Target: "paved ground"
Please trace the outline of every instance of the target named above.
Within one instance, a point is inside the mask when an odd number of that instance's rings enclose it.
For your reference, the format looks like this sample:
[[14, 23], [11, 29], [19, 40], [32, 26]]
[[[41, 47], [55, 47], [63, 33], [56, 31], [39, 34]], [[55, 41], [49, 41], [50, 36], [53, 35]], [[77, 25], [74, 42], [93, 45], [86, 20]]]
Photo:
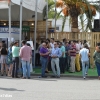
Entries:
[[[71, 78], [73, 77], [67, 78], [69, 77], [63, 77], [59, 79], [48, 78], [46, 79], [40, 79], [36, 77], [32, 77], [32, 79], [13, 79], [4, 77], [0, 77], [0, 100], [100, 100], [100, 80], [91, 78], [90, 79], [88, 78], [85, 80], [81, 78]], [[6, 97], [4, 96], [13, 96], [11, 97]]]

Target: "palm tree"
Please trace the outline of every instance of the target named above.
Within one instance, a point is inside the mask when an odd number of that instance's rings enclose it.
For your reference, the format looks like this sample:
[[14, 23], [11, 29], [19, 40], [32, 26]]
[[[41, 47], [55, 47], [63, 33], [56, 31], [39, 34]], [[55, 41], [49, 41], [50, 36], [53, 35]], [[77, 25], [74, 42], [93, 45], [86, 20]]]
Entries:
[[[54, 19], [55, 17], [55, 13], [58, 19], [59, 18], [63, 16], [61, 15], [59, 15], [61, 14], [56, 11], [56, 14], [55, 11], [54, 7], [55, 9], [55, 4], [54, 0], [48, 0], [48, 15], [48, 19]], [[47, 5], [46, 5], [43, 10], [43, 20], [45, 20], [46, 19], [47, 11], [46, 12], [47, 8]], [[47, 3], [47, 0], [45, 0], [46, 1]]]
[[[89, 27], [90, 30], [92, 30], [92, 20], [94, 15], [95, 17], [96, 13], [96, 9], [98, 12], [99, 7], [98, 5], [94, 5], [90, 4], [87, 0], [57, 0], [56, 5], [57, 8], [61, 8], [62, 9], [60, 13], [57, 15], [59, 16], [61, 12], [64, 14], [63, 22], [62, 31], [64, 27], [64, 23], [66, 19], [66, 17], [70, 16], [71, 26], [72, 32], [79, 32], [78, 25], [78, 16], [80, 16], [82, 27], [82, 28], [84, 27], [83, 22], [84, 24], [83, 16], [86, 15], [87, 21], [87, 25], [85, 30], [87, 31]], [[54, 3], [53, 0], [51, 0], [50, 1], [48, 7], [49, 7], [49, 11], [52, 11], [51, 8], [54, 7]], [[46, 9], [45, 7], [43, 12], [45, 12], [45, 8]], [[50, 3], [51, 1], [53, 2], [51, 3]]]
[[71, 20], [71, 26], [72, 32], [79, 32], [78, 25], [78, 17], [79, 15], [81, 19], [81, 23], [83, 23], [83, 15], [86, 15], [87, 21], [87, 25], [85, 30], [87, 30], [89, 28], [91, 31], [92, 29], [92, 22], [93, 16], [97, 15], [96, 14], [96, 10], [100, 9], [99, 8], [99, 6], [90, 4], [87, 0], [57, 0], [56, 6], [59, 8], [60, 7], [61, 8], [64, 15], [64, 17], [70, 16]]

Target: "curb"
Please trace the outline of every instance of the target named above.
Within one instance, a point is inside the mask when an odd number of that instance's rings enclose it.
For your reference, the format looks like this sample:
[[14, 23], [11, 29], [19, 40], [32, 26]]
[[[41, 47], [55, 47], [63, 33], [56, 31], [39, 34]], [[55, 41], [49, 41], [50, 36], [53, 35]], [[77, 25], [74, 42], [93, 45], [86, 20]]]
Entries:
[[[60, 76], [62, 77], [66, 77], [77, 78], [82, 78], [82, 76], [70, 75], [61, 74]], [[41, 76], [41, 74], [39, 73], [31, 73], [31, 76]], [[96, 78], [96, 80], [98, 76], [87, 76], [87, 78]], [[45, 74], [48, 76], [52, 76], [54, 74]]]

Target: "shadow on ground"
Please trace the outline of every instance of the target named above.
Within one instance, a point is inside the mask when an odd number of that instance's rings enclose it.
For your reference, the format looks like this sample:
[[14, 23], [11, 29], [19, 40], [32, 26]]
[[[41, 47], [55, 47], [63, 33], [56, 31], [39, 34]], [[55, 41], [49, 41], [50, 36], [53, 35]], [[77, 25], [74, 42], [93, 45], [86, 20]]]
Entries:
[[14, 88], [1, 88], [0, 86], [0, 90], [9, 91], [18, 91], [22, 92], [26, 90], [18, 90]]

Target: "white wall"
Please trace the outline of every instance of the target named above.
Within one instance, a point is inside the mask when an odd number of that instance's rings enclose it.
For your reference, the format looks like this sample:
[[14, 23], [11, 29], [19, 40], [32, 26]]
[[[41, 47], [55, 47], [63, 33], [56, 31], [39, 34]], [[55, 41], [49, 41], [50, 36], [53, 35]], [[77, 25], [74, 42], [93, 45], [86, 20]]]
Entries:
[[[64, 30], [64, 32], [71, 32], [71, 27], [70, 26], [69, 19], [66, 19]], [[59, 27], [59, 32], [63, 31], [62, 30], [63, 19], [58, 19], [56, 22], [56, 27]], [[52, 20], [52, 27], [55, 27], [55, 20]]]

